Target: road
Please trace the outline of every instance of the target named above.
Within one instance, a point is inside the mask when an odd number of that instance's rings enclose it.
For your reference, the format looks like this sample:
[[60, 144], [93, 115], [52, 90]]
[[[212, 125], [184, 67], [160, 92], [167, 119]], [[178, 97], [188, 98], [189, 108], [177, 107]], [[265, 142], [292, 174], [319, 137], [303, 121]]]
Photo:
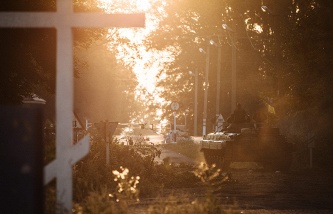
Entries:
[[[118, 139], [122, 142], [126, 144], [127, 144], [126, 137], [131, 136], [135, 139], [142, 138], [147, 139], [146, 142], [149, 143], [156, 145], [160, 144], [165, 143], [165, 139], [163, 134], [157, 133], [154, 131], [150, 129], [144, 128], [146, 129], [142, 129], [139, 127], [131, 127], [133, 128], [125, 127], [118, 127], [115, 131], [114, 135], [113, 137]], [[197, 137], [192, 136], [191, 138], [193, 139], [195, 143], [199, 143], [202, 138], [201, 136]]]
[[127, 144], [127, 138], [130, 137], [133, 139], [134, 143], [142, 141], [144, 138], [147, 143], [151, 143], [155, 145], [159, 144], [164, 143], [164, 135], [160, 134], [157, 133], [150, 129], [142, 129], [138, 127], [129, 128], [127, 127], [120, 127], [118, 128], [117, 128], [113, 136], [113, 137], [118, 139], [121, 142], [125, 144]]
[[160, 157], [156, 157], [155, 160], [160, 163], [162, 163], [164, 162], [167, 158], [169, 163], [181, 164], [179, 163], [192, 164], [199, 164], [199, 162], [186, 156], [164, 148], [161, 148], [161, 153]]

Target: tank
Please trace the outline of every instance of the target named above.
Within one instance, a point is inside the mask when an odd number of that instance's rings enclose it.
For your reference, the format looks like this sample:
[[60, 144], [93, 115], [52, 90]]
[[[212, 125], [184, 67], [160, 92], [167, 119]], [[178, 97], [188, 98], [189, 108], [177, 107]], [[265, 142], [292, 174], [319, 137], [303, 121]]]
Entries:
[[207, 164], [215, 164], [222, 169], [228, 169], [231, 162], [255, 162], [263, 166], [265, 170], [272, 170], [287, 171], [290, 167], [292, 156], [292, 145], [286, 141], [285, 137], [281, 135], [279, 129], [268, 125], [264, 125], [258, 126], [258, 124], [251, 122], [245, 122], [241, 123], [230, 123], [227, 128], [219, 132], [210, 133], [203, 137], [201, 141], [201, 152], [203, 152]]

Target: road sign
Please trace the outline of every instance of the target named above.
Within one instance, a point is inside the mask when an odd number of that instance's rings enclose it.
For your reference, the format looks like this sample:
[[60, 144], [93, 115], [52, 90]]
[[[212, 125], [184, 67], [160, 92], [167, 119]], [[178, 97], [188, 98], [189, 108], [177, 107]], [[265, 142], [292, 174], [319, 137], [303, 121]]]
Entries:
[[171, 109], [175, 111], [179, 109], [179, 103], [175, 102], [172, 102], [171, 107]]
[[110, 139], [113, 135], [118, 125], [118, 122], [110, 122], [107, 124], [108, 136]]
[[105, 142], [109, 142], [116, 129], [118, 125], [118, 122], [114, 122], [102, 121], [98, 123], [95, 123], [94, 125], [97, 129], [102, 138]]

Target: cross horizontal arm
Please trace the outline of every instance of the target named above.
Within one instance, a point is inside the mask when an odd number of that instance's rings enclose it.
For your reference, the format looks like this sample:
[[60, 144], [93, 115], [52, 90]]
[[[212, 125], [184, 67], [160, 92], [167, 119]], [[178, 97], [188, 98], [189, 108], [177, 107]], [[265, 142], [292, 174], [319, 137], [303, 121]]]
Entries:
[[61, 13], [51, 12], [24, 12], [20, 13], [10, 12], [4, 12], [0, 14], [0, 28], [6, 28], [4, 27], [13, 28], [19, 28], [32, 27], [43, 28], [64, 26], [73, 27], [90, 27], [94, 28], [117, 27], [145, 27], [145, 14], [115, 14], [93, 13], [72, 13], [68, 15], [65, 15]]
[[56, 178], [57, 168], [57, 160], [53, 160], [53, 161], [49, 163], [49, 164], [44, 167], [44, 185], [46, 185], [50, 182], [55, 178]]
[[72, 146], [68, 151], [69, 152], [68, 157], [70, 157], [68, 161], [70, 162], [67, 162], [71, 165], [73, 165], [89, 153], [90, 141], [90, 135], [87, 135], [82, 139], [77, 144], [73, 145]]

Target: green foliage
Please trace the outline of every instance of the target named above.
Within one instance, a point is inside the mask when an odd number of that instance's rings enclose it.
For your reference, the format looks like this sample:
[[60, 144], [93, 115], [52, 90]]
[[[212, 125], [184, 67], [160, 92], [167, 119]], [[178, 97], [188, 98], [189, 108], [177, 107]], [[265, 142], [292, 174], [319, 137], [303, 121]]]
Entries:
[[216, 165], [214, 164], [210, 166], [203, 162], [201, 162], [198, 166], [193, 172], [201, 181], [207, 188], [207, 193], [209, 197], [214, 197], [213, 193], [216, 192], [220, 191], [223, 183], [229, 179], [228, 175], [222, 175], [221, 173], [221, 169], [216, 168]]
[[[223, 175], [213, 166], [210, 167], [202, 163], [198, 166], [194, 167], [190, 165], [182, 164], [178, 165], [170, 164], [159, 164], [153, 160], [159, 155], [160, 151], [157, 146], [135, 144], [131, 146], [120, 144], [115, 140], [110, 146], [110, 163], [106, 165], [105, 148], [105, 143], [92, 140], [90, 154], [74, 166], [74, 200], [73, 213], [129, 213], [138, 206], [140, 206], [139, 197], [139, 191], [141, 198], [150, 197], [156, 197], [162, 194], [166, 189], [173, 190], [180, 188], [195, 187], [200, 187], [204, 186], [206, 189], [205, 197], [200, 199], [194, 198], [190, 199], [180, 195], [169, 195], [166, 200], [156, 200], [152, 206], [145, 208], [147, 213], [178, 213], [187, 209], [189, 213], [205, 213], [209, 212], [216, 213], [225, 213], [220, 205], [216, 192], [220, 191], [221, 185], [228, 179], [228, 175]], [[46, 199], [45, 209], [47, 213], [55, 213], [54, 209], [61, 210], [61, 206], [56, 208], [55, 203], [55, 181], [45, 187]], [[53, 156], [53, 152], [46, 152], [46, 156]], [[184, 143], [180, 143], [188, 146], [193, 143], [188, 142]], [[51, 157], [45, 157], [47, 161]]]
[[193, 200], [189, 200], [189, 196], [185, 194], [185, 195], [176, 196], [172, 195], [171, 195], [166, 198], [162, 198], [148, 208], [147, 213], [150, 214], [175, 214], [182, 213], [195, 214], [218, 213], [222, 213], [221, 209], [218, 206], [215, 202], [210, 200], [211, 199], [206, 198], [203, 200], [199, 200], [197, 199]]
[[198, 199], [190, 200], [190, 196], [186, 194], [182, 195], [174, 196], [176, 195], [171, 195], [166, 198], [161, 198], [154, 203], [154, 204], [149, 207], [145, 213], [152, 214], [177, 214], [181, 213], [192, 214], [205, 214], [209, 213], [220, 214], [240, 214], [244, 212], [236, 209], [224, 208], [220, 205], [218, 200], [212, 200], [206, 197], [202, 199]]
[[[198, 80], [198, 93], [199, 103], [203, 103], [203, 82], [205, 75], [205, 55], [199, 51], [199, 47], [205, 50], [209, 46], [210, 48], [210, 57], [208, 98], [209, 102], [208, 109], [209, 120], [215, 113], [215, 105], [217, 78], [217, 48], [209, 45], [209, 40], [214, 38], [215, 42], [219, 41], [222, 48], [221, 83], [221, 112], [224, 116], [229, 115], [230, 109], [231, 71], [231, 40], [234, 34], [223, 30], [221, 25], [225, 23], [231, 26], [234, 19], [237, 27], [237, 37], [243, 38], [236, 41], [234, 45], [237, 45], [237, 73], [239, 85], [238, 94], [244, 104], [252, 103], [251, 97], [258, 99], [259, 95], [257, 93], [264, 83], [258, 73], [259, 57], [253, 50], [249, 50], [250, 42], [246, 39], [245, 25], [243, 21], [249, 17], [242, 17], [242, 14], [255, 7], [259, 10], [261, 5], [258, 1], [249, 3], [243, 5], [238, 1], [192, 1], [185, 0], [181, 1], [168, 1], [166, 8], [168, 14], [157, 29], [151, 36], [149, 41], [152, 47], [166, 50], [169, 45], [177, 47], [175, 54], [177, 56], [168, 69], [161, 72], [169, 77], [161, 80], [158, 85], [165, 90], [162, 95], [167, 100], [175, 100], [181, 102], [181, 106], [185, 108], [194, 102], [194, 78], [190, 76], [188, 71], [198, 69], [199, 73]], [[168, 103], [164, 107], [166, 119], [171, 117], [172, 111], [167, 107]], [[198, 105], [198, 112], [203, 112], [203, 105]], [[199, 114], [198, 122], [202, 120], [202, 115]], [[257, 35], [251, 31], [249, 37]], [[193, 110], [191, 107], [189, 116], [193, 114]]]
[[92, 141], [90, 153], [74, 167], [74, 196], [76, 201], [81, 201], [88, 195], [90, 191], [98, 191], [102, 187], [112, 188], [116, 186], [110, 179], [113, 175], [111, 170], [123, 167], [127, 168], [132, 174], [141, 176], [140, 177], [141, 196], [157, 195], [163, 188], [170, 188], [187, 187], [195, 184], [197, 181], [191, 172], [193, 168], [189, 165], [171, 166], [170, 165], [158, 164], [155, 160], [161, 153], [157, 146], [144, 144], [135, 144], [131, 146], [120, 144], [115, 140], [110, 146], [110, 161], [109, 165], [106, 165], [106, 144], [99, 141]]
[[24, 0], [14, 0], [16, 1], [2, 2], [0, 4], [0, 11], [46, 11], [55, 11], [56, 7], [56, 1], [54, 0], [36, 0], [33, 2], [28, 1]]
[[116, 192], [109, 196], [111, 197], [115, 197], [117, 202], [124, 200], [125, 201], [134, 199], [138, 201], [139, 199], [139, 192], [137, 188], [137, 184], [139, 183], [140, 178], [139, 176], [133, 177], [135, 176], [130, 177], [128, 176], [129, 170], [126, 168], [121, 167], [119, 168], [123, 171], [121, 172], [114, 170], [112, 171], [114, 176], [114, 181], [118, 181], [117, 190]]
[[45, 142], [44, 147], [44, 165], [46, 165], [51, 162], [51, 161], [55, 159], [55, 150], [56, 150], [55, 146], [55, 142], [54, 140], [52, 141]]
[[113, 170], [114, 179], [117, 183], [117, 187], [112, 191], [104, 188], [99, 191], [90, 192], [88, 196], [82, 205], [76, 204], [74, 208], [76, 210], [75, 213], [106, 213], [128, 213], [128, 208], [130, 204], [134, 203], [132, 200], [139, 201], [139, 191], [137, 187], [140, 178], [139, 176], [133, 177], [129, 177], [129, 170], [126, 168], [120, 167], [121, 171]]
[[[162, 71], [169, 77], [158, 83], [166, 90], [162, 95], [167, 100], [181, 100], [185, 106], [192, 102], [193, 86], [188, 70], [199, 68], [199, 86], [204, 76], [205, 57], [198, 51], [199, 47], [206, 49], [209, 39], [220, 40], [223, 51], [222, 55], [221, 96], [222, 111], [223, 115], [227, 115], [230, 108], [230, 102], [227, 94], [231, 89], [231, 46], [237, 47], [237, 99], [250, 108], [252, 112], [258, 99], [271, 100], [279, 115], [289, 112], [295, 112], [308, 108], [309, 104], [320, 106], [320, 110], [332, 105], [332, 95], [320, 96], [324, 92], [331, 91], [332, 74], [330, 70], [332, 63], [330, 59], [333, 54], [331, 41], [332, 35], [330, 28], [331, 23], [327, 24], [321, 21], [331, 19], [330, 11], [333, 7], [333, 3], [321, 0], [311, 1], [295, 1], [287, 0], [265, 3], [271, 12], [262, 12], [260, 1], [243, 2], [237, 1], [184, 1], [168, 1], [166, 8], [167, 15], [156, 30], [150, 37], [149, 43], [154, 48], [165, 49], [170, 45], [177, 45], [177, 56], [168, 70]], [[208, 101], [215, 104], [216, 87], [216, 47], [210, 46], [209, 90]], [[221, 28], [223, 23], [235, 29], [233, 33], [227, 32]], [[213, 105], [208, 105], [208, 115], [214, 115], [215, 110]], [[173, 113], [166, 107], [165, 115], [168, 117]], [[235, 40], [232, 45], [231, 38]], [[203, 90], [199, 87], [199, 93]], [[199, 98], [204, 97], [199, 94]]]
[[83, 205], [77, 204], [75, 204], [73, 208], [75, 210], [73, 213], [81, 214], [82, 213], [92, 213], [90, 214], [97, 213], [105, 213], [103, 214], [112, 213], [122, 213], [120, 212], [116, 212], [117, 210], [116, 206], [114, 201], [110, 199], [109, 195], [109, 191], [105, 188], [100, 191], [90, 192], [88, 196], [82, 204]]
[[[332, 20], [333, 3], [325, 0], [288, 0], [264, 2], [258, 1], [201, 1], [183, 0], [181, 1], [168, 1], [165, 10], [167, 14], [160, 23], [160, 27], [149, 37], [148, 44], [154, 48], [167, 50], [170, 46], [175, 47], [175, 59], [167, 69], [161, 71], [161, 76], [168, 76], [160, 81], [158, 85], [166, 90], [160, 95], [166, 100], [181, 101], [182, 107], [194, 102], [194, 81], [187, 71], [197, 69], [199, 73], [198, 103], [203, 103], [203, 83], [205, 67], [205, 56], [197, 50], [201, 47], [206, 51], [209, 39], [219, 40], [222, 49], [220, 110], [224, 117], [231, 114], [231, 71], [232, 47], [236, 48], [237, 88], [237, 101], [242, 103], [247, 109], [251, 116], [258, 107], [258, 101], [266, 101], [275, 108], [277, 120], [284, 119], [282, 129], [286, 129], [296, 123], [302, 122], [306, 124], [318, 121], [312, 130], [299, 131], [305, 136], [299, 137], [304, 139], [309, 131], [315, 131], [318, 147], [316, 151], [326, 153], [324, 148], [328, 149], [328, 153], [332, 151], [328, 139], [332, 139], [331, 129], [333, 118], [332, 86], [333, 76], [332, 69], [333, 45], [332, 22], [328, 23], [322, 20]], [[208, 119], [215, 115], [216, 90], [217, 82], [217, 48], [210, 45], [210, 57], [208, 99]], [[293, 116], [299, 113], [314, 116], [307, 120], [295, 121]], [[168, 119], [172, 117], [172, 112], [167, 103], [164, 107], [164, 116]], [[299, 154], [307, 150], [306, 142], [302, 141], [301, 146], [297, 146]], [[328, 165], [333, 161], [326, 154], [324, 159], [319, 161]], [[233, 29], [232, 33], [221, 28], [224, 23]], [[270, 9], [265, 12], [260, 8], [264, 3]], [[198, 113], [203, 111], [203, 105], [199, 105]], [[198, 114], [198, 121], [202, 121], [202, 115]], [[188, 115], [194, 115], [191, 107]], [[287, 138], [294, 138], [294, 132]], [[323, 155], [318, 154], [321, 160]]]
[[199, 178], [204, 186], [207, 187], [205, 195], [202, 199], [196, 198], [192, 199], [190, 195], [175, 195], [171, 194], [166, 198], [159, 198], [154, 204], [149, 206], [147, 213], [152, 214], [159, 214], [161, 213], [166, 214], [187, 213], [192, 214], [217, 213], [241, 213], [240, 211], [234, 210], [225, 210], [221, 205], [220, 201], [215, 193], [220, 191], [223, 184], [229, 179], [228, 175], [222, 175], [219, 169], [215, 168], [215, 165], [209, 167], [206, 163], [201, 163], [193, 171], [194, 175]]
[[27, 97], [33, 93], [43, 92], [54, 93], [55, 85], [55, 49], [56, 31], [50, 28], [46, 29], [18, 29], [0, 28], [0, 34], [1, 48], [6, 51], [1, 51], [0, 56], [0, 77], [3, 81], [0, 87], [0, 104], [16, 104], [21, 103], [22, 95]]
[[[26, 98], [34, 93], [44, 98], [55, 92], [56, 49], [56, 29], [51, 28], [0, 28], [1, 53], [0, 51], [0, 78], [2, 81], [0, 88], [0, 104], [21, 104], [24, 95]], [[0, 4], [0, 10], [5, 12], [12, 11], [56, 11], [56, 4], [54, 0], [39, 0], [32, 2], [21, 0], [16, 1], [2, 1]], [[74, 29], [74, 40], [75, 46], [81, 46], [88, 47], [94, 41], [99, 38], [107, 32], [105, 29]], [[79, 11], [88, 10], [96, 10], [96, 5], [90, 3], [79, 1], [75, 1], [75, 6]], [[75, 76], [78, 77], [80, 69], [85, 66], [85, 63], [80, 61], [80, 59], [74, 58], [75, 66]]]
[[45, 213], [55, 213], [56, 205], [56, 185], [55, 181], [52, 181], [52, 182], [45, 186], [44, 187], [44, 207]]

